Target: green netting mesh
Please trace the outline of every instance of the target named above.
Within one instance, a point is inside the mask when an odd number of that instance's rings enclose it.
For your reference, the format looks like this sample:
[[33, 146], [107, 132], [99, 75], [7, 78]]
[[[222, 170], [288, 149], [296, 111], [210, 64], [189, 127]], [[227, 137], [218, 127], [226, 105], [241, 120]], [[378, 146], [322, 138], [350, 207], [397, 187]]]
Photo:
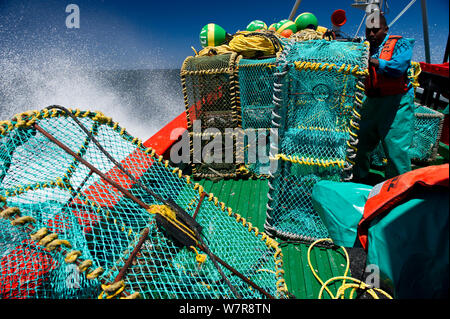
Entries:
[[[414, 115], [415, 113], [414, 130], [413, 140], [408, 153], [412, 161], [412, 162], [421, 163], [432, 161], [436, 158], [440, 138], [442, 130], [444, 115], [441, 113], [419, 104], [415, 104]], [[384, 166], [387, 162], [386, 156], [382, 147], [381, 142], [371, 154], [371, 163], [376, 166]]]
[[[257, 287], [275, 297], [285, 297], [285, 285], [282, 276], [282, 254], [275, 241], [233, 212], [211, 194], [205, 194], [200, 184], [195, 184], [177, 168], [172, 167], [151, 149], [144, 146], [109, 118], [99, 113], [51, 107], [45, 110], [19, 114], [10, 121], [0, 121], [0, 298], [110, 298], [114, 297], [179, 298], [259, 298], [267, 297]], [[182, 232], [189, 235], [189, 228], [183, 228], [183, 219], [165, 204], [171, 200], [202, 226], [201, 239], [206, 246], [195, 236], [191, 248], [178, 238]], [[86, 134], [77, 123], [76, 118], [91, 134]], [[241, 280], [239, 274], [251, 279], [251, 283]], [[216, 257], [224, 262], [215, 265]], [[107, 152], [102, 152], [93, 139]], [[214, 255], [208, 254], [206, 248]]]
[[245, 130], [253, 130], [254, 135], [246, 134], [245, 147], [245, 162], [248, 169], [253, 173], [257, 175], [268, 175], [270, 164], [268, 160], [270, 141], [270, 134], [269, 129], [271, 126], [273, 105], [272, 101], [273, 93], [274, 73], [276, 69], [276, 58], [262, 59], [264, 60], [244, 59], [239, 60], [239, 70], [238, 74], [239, 78], [241, 115], [242, 121], [242, 128]]
[[368, 45], [364, 43], [355, 43], [320, 40], [312, 40], [287, 44], [283, 53], [279, 58], [275, 77], [273, 101], [274, 109], [271, 119], [271, 127], [277, 129], [279, 144], [271, 144], [271, 159], [273, 166], [279, 168], [275, 171], [271, 171], [269, 182], [269, 200], [265, 227], [266, 231], [274, 235], [294, 239], [310, 240], [327, 237], [328, 233], [312, 206], [311, 195], [313, 185], [323, 179], [340, 181], [349, 180], [357, 143], [356, 134], [360, 117], [358, 111], [361, 106], [363, 85], [362, 78], [367, 73]]
[[269, 128], [271, 123], [271, 114], [273, 107], [272, 99], [273, 95], [274, 72], [276, 68], [276, 59], [274, 58], [260, 60], [246, 59], [240, 59], [239, 64], [239, 74], [240, 98], [242, 118], [242, 128]]

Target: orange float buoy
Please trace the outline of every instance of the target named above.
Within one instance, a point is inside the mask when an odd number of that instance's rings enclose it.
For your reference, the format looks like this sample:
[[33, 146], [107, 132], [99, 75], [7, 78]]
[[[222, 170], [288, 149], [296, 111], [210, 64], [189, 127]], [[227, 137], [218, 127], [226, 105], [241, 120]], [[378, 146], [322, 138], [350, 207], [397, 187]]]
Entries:
[[286, 29], [284, 30], [280, 33], [281, 35], [282, 36], [286, 38], [289, 38], [293, 33], [294, 32], [290, 29]]

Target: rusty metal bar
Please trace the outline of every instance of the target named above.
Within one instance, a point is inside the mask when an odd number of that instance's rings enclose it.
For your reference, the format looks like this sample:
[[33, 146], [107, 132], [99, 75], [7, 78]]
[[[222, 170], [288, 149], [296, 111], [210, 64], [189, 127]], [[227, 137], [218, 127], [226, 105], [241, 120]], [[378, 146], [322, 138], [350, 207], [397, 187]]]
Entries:
[[96, 139], [78, 119], [67, 109], [61, 106], [57, 105], [53, 105], [52, 108], [60, 109], [66, 114], [72, 118], [75, 122], [85, 133], [104, 155], [125, 174], [134, 182], [156, 199], [171, 208], [182, 221], [187, 225], [199, 229], [201, 232], [201, 226], [182, 208], [173, 200], [171, 198], [165, 199], [157, 194], [147, 187], [137, 179], [129, 172], [106, 151]]
[[119, 272], [114, 281], [114, 283], [115, 283], [121, 280], [125, 274], [132, 262], [135, 257], [141, 248], [144, 242], [147, 238], [149, 233], [149, 229], [150, 228], [146, 227], [141, 234], [141, 236], [138, 242], [129, 256], [124, 265]]
[[202, 192], [201, 196], [200, 197], [199, 202], [193, 215], [193, 219], [195, 219], [199, 211], [201, 205], [204, 199], [207, 194], [206, 192]]
[[82, 163], [99, 176], [104, 180], [113, 186], [125, 195], [130, 199], [140, 206], [145, 209], [149, 209], [149, 206], [139, 199], [133, 195], [127, 190], [117, 183], [108, 177], [94, 166], [85, 160], [74, 152], [68, 147], [64, 144], [59, 141], [49, 133], [42, 129], [38, 124], [34, 123], [34, 127], [41, 133], [51, 141]]

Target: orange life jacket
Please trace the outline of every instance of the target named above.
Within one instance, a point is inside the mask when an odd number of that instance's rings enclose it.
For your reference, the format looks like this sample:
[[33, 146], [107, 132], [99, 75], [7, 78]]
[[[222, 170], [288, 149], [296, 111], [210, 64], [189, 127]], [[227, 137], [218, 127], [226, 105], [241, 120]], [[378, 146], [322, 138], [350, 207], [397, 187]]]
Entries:
[[[408, 79], [406, 71], [401, 77], [392, 77], [382, 74], [377, 74], [375, 66], [369, 64], [369, 75], [370, 76], [366, 77], [365, 83], [366, 95], [370, 97], [377, 96], [386, 96], [406, 93], [408, 90]], [[380, 53], [379, 59], [382, 59], [388, 61], [392, 58], [395, 46], [398, 40], [403, 37], [400, 36], [391, 35], [385, 43]]]
[[357, 233], [360, 241], [364, 249], [367, 250], [368, 244], [368, 229], [375, 217], [389, 213], [395, 207], [403, 203], [415, 190], [426, 188], [431, 190], [436, 188], [449, 187], [449, 163], [446, 164], [426, 167], [408, 172], [388, 180], [375, 186], [372, 190], [364, 207], [364, 214], [358, 225]]

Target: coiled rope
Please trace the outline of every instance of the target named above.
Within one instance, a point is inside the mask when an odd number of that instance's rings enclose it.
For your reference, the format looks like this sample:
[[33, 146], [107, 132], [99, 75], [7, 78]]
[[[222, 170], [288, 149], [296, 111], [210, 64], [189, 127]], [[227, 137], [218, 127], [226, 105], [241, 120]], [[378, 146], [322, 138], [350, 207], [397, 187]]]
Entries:
[[[343, 299], [345, 296], [345, 291], [350, 288], [352, 289], [349, 296], [350, 299], [353, 299], [354, 293], [358, 290], [364, 290], [371, 296], [375, 299], [379, 299], [377, 292], [383, 295], [389, 299], [394, 299], [390, 295], [381, 289], [371, 286], [360, 280], [347, 276], [348, 271], [350, 262], [348, 254], [345, 248], [341, 246], [340, 248], [342, 249], [345, 255], [346, 261], [346, 266], [345, 271], [343, 276], [338, 276], [331, 278], [324, 282], [322, 280], [317, 274], [312, 265], [310, 255], [312, 248], [317, 244], [326, 241], [332, 242], [332, 240], [328, 238], [322, 238], [324, 239], [319, 239], [312, 243], [308, 249], [307, 256], [309, 266], [314, 276], [322, 286], [319, 292], [318, 299], [322, 299], [323, 292], [325, 289], [332, 299]], [[338, 280], [342, 280], [342, 285], [338, 289], [336, 295], [333, 294], [328, 287], [329, 284]], [[353, 281], [353, 283], [346, 283], [347, 279], [349, 281]]]
[[244, 56], [248, 57], [269, 56], [274, 55], [278, 52], [282, 50], [283, 47], [280, 40], [273, 34], [269, 33], [255, 32], [251, 32], [249, 33], [244, 31], [238, 33], [234, 35], [233, 39], [229, 42], [229, 46], [232, 50], [241, 54]]

